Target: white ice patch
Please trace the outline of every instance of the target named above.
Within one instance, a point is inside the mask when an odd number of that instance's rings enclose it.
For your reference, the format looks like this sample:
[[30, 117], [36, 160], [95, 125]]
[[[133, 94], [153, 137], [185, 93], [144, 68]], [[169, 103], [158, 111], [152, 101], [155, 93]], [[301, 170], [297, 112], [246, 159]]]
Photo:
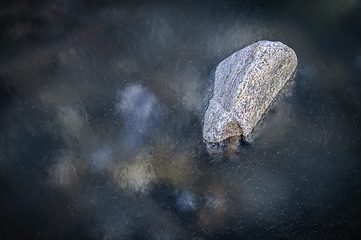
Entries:
[[59, 152], [58, 156], [53, 159], [55, 164], [48, 169], [49, 176], [48, 178], [48, 182], [51, 186], [55, 187], [68, 188], [68, 189], [74, 187], [74, 185], [78, 183], [78, 178], [77, 165], [80, 164], [78, 160], [75, 155], [75, 153], [71, 151], [66, 151], [64, 150]]
[[119, 91], [117, 96], [118, 102], [116, 105], [117, 112], [124, 118], [125, 122], [125, 126], [126, 132], [127, 142], [131, 147], [135, 147], [140, 143], [141, 139], [157, 121], [159, 103], [156, 96], [151, 93], [145, 88], [140, 85], [132, 85], [120, 92]]
[[66, 105], [61, 104], [53, 106], [56, 110], [56, 114], [54, 119], [46, 121], [44, 125], [44, 130], [55, 137], [61, 139], [65, 143], [68, 148], [73, 149], [78, 144], [86, 146], [88, 143], [89, 137], [91, 133], [91, 129], [88, 123], [88, 115], [83, 104], [77, 103], [78, 104]]
[[192, 193], [187, 191], [183, 191], [177, 199], [177, 206], [178, 206], [180, 210], [185, 211], [191, 211], [196, 209], [197, 201], [196, 196]]

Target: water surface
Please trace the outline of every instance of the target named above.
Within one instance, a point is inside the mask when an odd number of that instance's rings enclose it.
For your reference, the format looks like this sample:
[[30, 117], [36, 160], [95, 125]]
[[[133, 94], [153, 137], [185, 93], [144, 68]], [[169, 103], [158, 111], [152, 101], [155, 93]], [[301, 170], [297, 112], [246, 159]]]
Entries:
[[[1, 2], [0, 92], [1, 96], [0, 128], [0, 214], [0, 239], [331, 239], [358, 239], [361, 208], [360, 178], [361, 48], [361, 4], [353, 0], [308, 1], [165, 1], [51, 1], [17, 1]], [[241, 147], [237, 155], [209, 155], [203, 145], [201, 112], [209, 81], [218, 63], [236, 51], [259, 40], [281, 41], [296, 51], [299, 62], [293, 84], [273, 106], [259, 125], [250, 143]]]

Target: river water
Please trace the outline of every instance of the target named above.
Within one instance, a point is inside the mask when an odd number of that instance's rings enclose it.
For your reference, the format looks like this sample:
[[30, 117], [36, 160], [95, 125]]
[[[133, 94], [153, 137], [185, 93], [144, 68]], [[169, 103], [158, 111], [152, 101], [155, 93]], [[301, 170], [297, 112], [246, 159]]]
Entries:
[[[0, 172], [0, 239], [332, 239], [358, 239], [361, 209], [361, 123], [361, 3], [355, 0], [271, 1], [82, 1], [60, 0], [35, 2], [19, 0], [0, 3], [0, 98]], [[298, 67], [292, 84], [270, 109], [255, 131], [250, 142], [242, 145], [237, 154], [208, 155], [202, 140], [202, 108], [210, 79], [218, 63], [236, 51], [259, 40], [281, 41], [295, 50], [298, 57]]]

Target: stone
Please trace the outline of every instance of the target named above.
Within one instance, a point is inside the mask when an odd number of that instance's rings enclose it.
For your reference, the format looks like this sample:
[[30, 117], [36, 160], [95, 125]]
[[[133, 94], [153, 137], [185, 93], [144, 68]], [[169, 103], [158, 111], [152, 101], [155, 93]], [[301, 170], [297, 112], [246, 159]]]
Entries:
[[203, 138], [206, 143], [220, 143], [228, 139], [238, 137], [246, 140], [276, 97], [285, 85], [294, 75], [297, 64], [297, 57], [293, 49], [280, 42], [266, 41], [259, 41], [236, 52], [221, 62], [217, 67], [214, 76], [214, 82], [210, 90], [208, 106], [206, 106], [203, 118]]

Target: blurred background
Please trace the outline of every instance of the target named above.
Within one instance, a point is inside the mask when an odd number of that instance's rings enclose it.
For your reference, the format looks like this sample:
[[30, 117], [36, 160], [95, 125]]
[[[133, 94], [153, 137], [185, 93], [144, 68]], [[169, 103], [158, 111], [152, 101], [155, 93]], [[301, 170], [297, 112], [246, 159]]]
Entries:
[[[0, 2], [0, 239], [277, 239], [359, 239], [361, 222], [361, 134], [361, 2], [356, 0], [287, 0], [272, 1], [260, 0], [160, 1], [70, 0], [36, 1], [15, 0]], [[253, 141], [243, 147], [236, 156], [211, 156], [206, 152], [202, 139], [202, 107], [210, 79], [218, 63], [236, 51], [259, 40], [281, 41], [295, 50], [299, 62], [292, 86], [271, 108], [254, 133]]]

